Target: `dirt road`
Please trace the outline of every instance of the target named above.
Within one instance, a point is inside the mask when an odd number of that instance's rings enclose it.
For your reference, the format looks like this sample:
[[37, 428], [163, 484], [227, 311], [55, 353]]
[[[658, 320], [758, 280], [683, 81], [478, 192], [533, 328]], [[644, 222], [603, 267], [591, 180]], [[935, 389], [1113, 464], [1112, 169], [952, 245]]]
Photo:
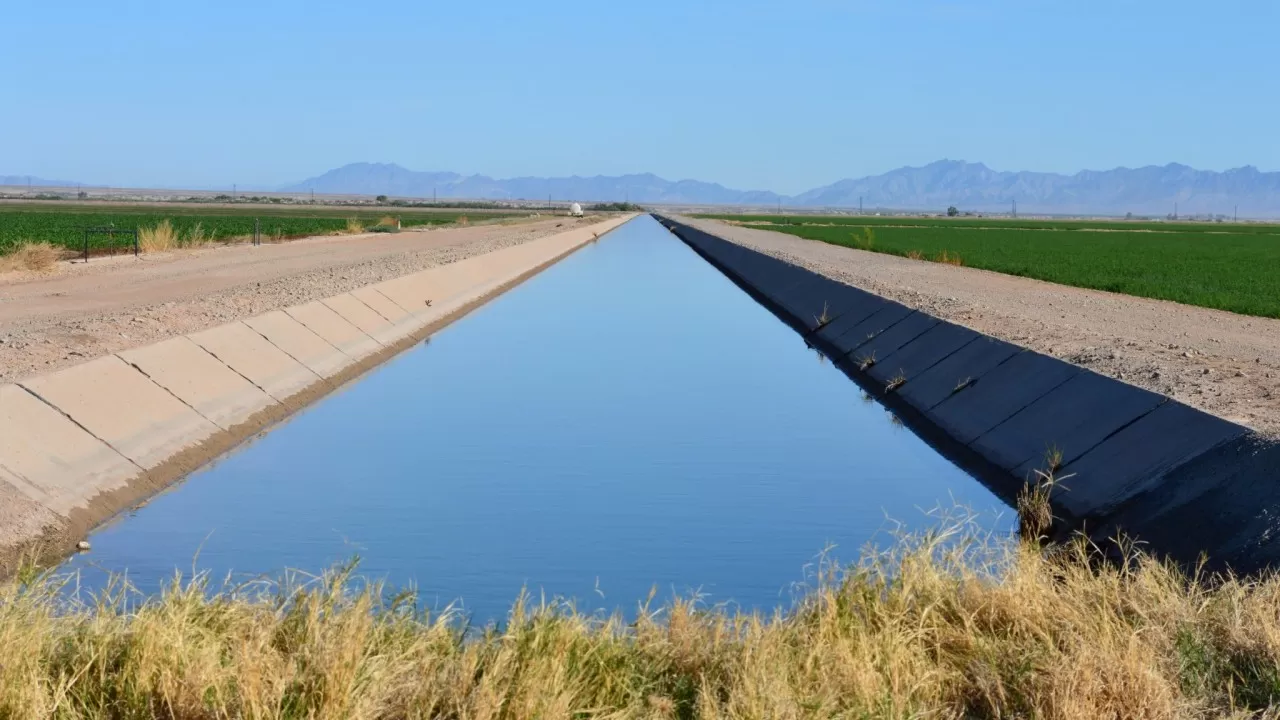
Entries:
[[276, 309], [338, 294], [358, 287], [528, 241], [600, 219], [556, 218], [397, 233], [313, 238], [260, 247], [234, 246], [129, 257], [95, 259], [87, 264], [62, 264], [53, 275], [0, 274], [0, 382], [10, 382], [110, 353]]
[[734, 226], [714, 221], [681, 218], [685, 222], [725, 238], [946, 319], [1172, 397], [1203, 410], [1272, 435], [1280, 435], [1280, 320], [1251, 317], [1166, 302], [1052, 284], [1035, 280], [869, 252], [803, 239], [782, 233]]

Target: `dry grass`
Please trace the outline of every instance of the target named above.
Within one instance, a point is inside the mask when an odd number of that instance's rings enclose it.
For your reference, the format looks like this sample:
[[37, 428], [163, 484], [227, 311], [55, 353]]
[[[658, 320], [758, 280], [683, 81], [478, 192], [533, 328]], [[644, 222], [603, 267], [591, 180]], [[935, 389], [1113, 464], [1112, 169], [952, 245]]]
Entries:
[[346, 220], [346, 225], [345, 232], [351, 234], [363, 233], [365, 229], [364, 225], [360, 219], [356, 217], [351, 217]]
[[397, 218], [390, 216], [382, 216], [376, 225], [387, 227], [399, 227], [400, 222]]
[[874, 251], [875, 247], [875, 233], [873, 229], [869, 227], [864, 227], [861, 235], [854, 233], [852, 243], [854, 247], [867, 251]]
[[918, 250], [910, 250], [906, 255], [907, 259], [918, 260], [925, 260], [924, 255]]
[[906, 382], [906, 378], [903, 372], [899, 371], [885, 386], [885, 392], [892, 392], [902, 387]]
[[822, 566], [804, 599], [791, 612], [748, 614], [678, 602], [660, 610], [639, 609], [635, 619], [583, 615], [564, 603], [517, 602], [504, 626], [466, 634], [451, 614], [430, 616], [415, 610], [413, 598], [358, 584], [345, 569], [321, 579], [210, 592], [205, 579], [173, 584], [162, 596], [138, 604], [121, 585], [100, 599], [70, 600], [57, 579], [30, 575], [0, 590], [0, 718], [468, 718], [1046, 718], [1050, 719], [1276, 717], [1280, 690], [1280, 579], [1191, 578], [1130, 548], [1117, 563], [1097, 563], [1094, 549], [1079, 541], [1047, 552], [1033, 543], [992, 542], [961, 522], [909, 538], [850, 567]]
[[957, 266], [963, 266], [964, 264], [962, 259], [958, 254], [950, 253], [944, 249], [934, 258], [935, 262]]
[[140, 251], [145, 253], [162, 252], [172, 250], [179, 246], [179, 237], [171, 222], [167, 218], [151, 228], [139, 228], [138, 242]]
[[188, 232], [184, 242], [187, 247], [205, 247], [214, 244], [214, 238], [205, 231], [202, 222], [197, 222]]
[[51, 272], [62, 255], [62, 249], [46, 242], [26, 242], [17, 246], [12, 253], [5, 255], [0, 255], [0, 273], [18, 271], [41, 272]]
[[458, 226], [468, 226], [470, 223], [468, 216], [464, 215], [460, 215], [455, 222]]
[[831, 322], [832, 318], [829, 312], [829, 305], [825, 301], [822, 313], [814, 318], [815, 322], [815, 331], [823, 328]]

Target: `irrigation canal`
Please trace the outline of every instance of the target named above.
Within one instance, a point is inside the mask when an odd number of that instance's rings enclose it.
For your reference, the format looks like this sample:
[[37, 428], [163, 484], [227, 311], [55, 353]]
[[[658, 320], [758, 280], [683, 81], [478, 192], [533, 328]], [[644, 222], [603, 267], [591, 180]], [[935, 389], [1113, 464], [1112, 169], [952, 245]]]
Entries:
[[641, 216], [548, 269], [268, 433], [92, 535], [93, 551], [67, 561], [89, 588], [100, 586], [106, 571], [125, 572], [145, 592], [192, 567], [241, 580], [292, 568], [314, 573], [359, 555], [361, 574], [417, 587], [424, 605], [441, 607], [456, 601], [479, 622], [501, 618], [521, 590], [576, 598], [580, 607], [633, 610], [656, 586], [662, 596], [700, 594], [704, 601], [763, 608], [785, 605], [820, 555], [853, 561], [867, 542], [889, 544], [894, 531], [934, 525], [932, 510], [968, 507], [992, 532], [1006, 533], [1015, 522], [1011, 511], [989, 491], [898, 423], [784, 324], [647, 215]]

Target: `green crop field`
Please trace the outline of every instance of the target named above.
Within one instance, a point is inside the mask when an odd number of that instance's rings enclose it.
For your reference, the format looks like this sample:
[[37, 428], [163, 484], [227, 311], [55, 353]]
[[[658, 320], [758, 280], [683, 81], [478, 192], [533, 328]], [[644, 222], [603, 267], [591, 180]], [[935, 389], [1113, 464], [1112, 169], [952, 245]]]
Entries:
[[[475, 221], [514, 216], [510, 213], [449, 210], [407, 210], [403, 208], [367, 208], [321, 207], [281, 208], [160, 206], [156, 205], [106, 206], [99, 204], [18, 204], [0, 204], [0, 255], [10, 252], [20, 244], [30, 242], [46, 242], [79, 252], [83, 247], [85, 228], [110, 226], [123, 230], [154, 227], [166, 219], [172, 224], [180, 243], [199, 235], [206, 241], [217, 242], [252, 236], [257, 218], [264, 240], [287, 239], [345, 231], [352, 217], [365, 226], [375, 225], [382, 217], [399, 217], [403, 227], [451, 224], [463, 217]], [[93, 235], [91, 249], [96, 252], [106, 250], [110, 240], [107, 236]], [[116, 241], [122, 250], [125, 240], [117, 236]]]
[[957, 227], [1059, 231], [1190, 232], [1201, 232], [1211, 234], [1280, 235], [1280, 225], [1263, 223], [1228, 223], [1100, 220], [1054, 220], [971, 217], [944, 218], [940, 217], [793, 215], [738, 215], [704, 214], [695, 217], [727, 220], [747, 224], [803, 225], [811, 226], [928, 227]]
[[820, 241], [895, 255], [935, 259], [944, 253], [968, 266], [1063, 284], [1173, 301], [1252, 315], [1280, 318], [1280, 228], [1274, 225], [1149, 223], [1079, 223], [1067, 221], [1034, 221], [1048, 226], [1028, 226], [1025, 222], [979, 218], [960, 220], [932, 218], [848, 218], [760, 216], [717, 216], [724, 219]]

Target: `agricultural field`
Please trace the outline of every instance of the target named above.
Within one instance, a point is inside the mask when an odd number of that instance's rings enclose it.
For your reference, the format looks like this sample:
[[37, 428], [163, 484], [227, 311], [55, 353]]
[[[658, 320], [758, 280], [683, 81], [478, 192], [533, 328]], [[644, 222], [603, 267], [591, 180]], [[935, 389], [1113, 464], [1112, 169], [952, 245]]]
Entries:
[[[0, 203], [0, 256], [11, 252], [21, 244], [46, 242], [71, 252], [83, 251], [86, 228], [112, 227], [126, 231], [152, 231], [167, 221], [175, 244], [184, 245], [247, 240], [252, 237], [257, 218], [264, 241], [276, 241], [316, 235], [357, 231], [399, 219], [404, 228], [470, 222], [514, 216], [506, 212], [479, 212], [468, 210], [426, 210], [395, 208], [306, 207], [302, 208], [223, 207], [135, 205], [70, 204]], [[123, 251], [133, 237], [91, 235], [91, 252]]]
[[941, 261], [1075, 286], [1172, 301], [1250, 315], [1280, 318], [1280, 226], [1259, 224], [1215, 224], [1005, 220], [986, 218], [967, 219], [793, 216], [720, 216], [707, 216], [839, 245], [932, 261]]

